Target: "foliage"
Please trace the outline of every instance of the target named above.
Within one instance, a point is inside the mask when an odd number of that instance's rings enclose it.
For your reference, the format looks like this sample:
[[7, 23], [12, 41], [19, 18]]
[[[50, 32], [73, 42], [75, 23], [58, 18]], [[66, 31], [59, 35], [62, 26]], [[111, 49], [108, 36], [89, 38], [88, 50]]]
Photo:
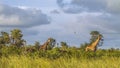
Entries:
[[2, 40], [0, 40], [4, 42], [1, 44], [9, 44], [10, 42], [10, 38], [8, 33], [6, 32], [1, 32], [2, 36]]
[[16, 29], [15, 29], [11, 31], [11, 40], [12, 40], [11, 44], [18, 46], [16, 47], [21, 47], [21, 45], [23, 45], [24, 40], [22, 39], [23, 35], [21, 31], [22, 30]]
[[65, 42], [61, 42], [61, 44], [62, 50], [66, 50], [68, 47], [67, 43]]
[[36, 44], [34, 44], [36, 49], [38, 50], [40, 46], [40, 44], [37, 40], [35, 43]]
[[47, 39], [51, 41], [50, 42], [47, 47], [48, 50], [53, 49], [51, 48], [55, 47], [56, 41], [54, 38], [49, 38]]
[[[41, 44], [37, 41], [36, 40], [35, 44], [30, 46], [29, 44], [28, 46], [26, 45], [22, 46], [24, 41], [26, 40], [22, 39], [23, 35], [21, 31], [19, 29], [15, 29], [11, 31], [11, 34], [9, 34], [6, 32], [2, 32], [0, 38], [0, 68], [17, 68], [15, 67], [22, 68], [34, 68], [32, 67], [39, 68], [109, 68], [109, 64], [111, 67], [112, 68], [119, 68], [118, 65], [120, 65], [120, 61], [119, 63], [120, 57], [120, 50], [118, 49], [110, 48], [112, 49], [99, 49], [95, 52], [85, 52], [85, 47], [90, 43], [85, 43], [80, 45], [80, 47], [72, 47], [68, 46], [66, 42], [61, 42], [61, 47], [54, 47], [56, 42], [56, 40], [52, 38], [51, 38], [49, 46], [50, 46], [50, 49], [46, 50], [41, 50], [39, 49], [40, 45]], [[96, 34], [100, 34], [99, 32], [95, 31], [91, 32], [91, 34], [95, 36]], [[113, 64], [109, 63], [112, 62], [113, 62]], [[16, 63], [18, 64], [15, 64]]]
[[103, 36], [99, 31], [91, 31], [90, 34], [91, 35], [90, 44], [94, 42], [98, 37], [100, 35], [102, 38], [101, 37], [99, 44], [98, 42], [98, 46], [102, 46], [103, 42]]
[[100, 33], [97, 31], [91, 31], [90, 35], [91, 35], [90, 43], [94, 42], [97, 38]]
[[90, 44], [88, 43], [84, 42], [86, 43], [80, 45], [80, 49], [83, 51], [85, 51], [85, 48]]
[[120, 66], [119, 67], [120, 63], [120, 57], [107, 57], [107, 56], [100, 58], [83, 59], [81, 58], [73, 58], [75, 57], [69, 58], [63, 57], [56, 59], [52, 60], [54, 59], [50, 60], [52, 59], [41, 58], [37, 57], [37, 56], [33, 58], [34, 57], [26, 56], [9, 56], [8, 58], [4, 57], [0, 58], [0, 68], [119, 68]]

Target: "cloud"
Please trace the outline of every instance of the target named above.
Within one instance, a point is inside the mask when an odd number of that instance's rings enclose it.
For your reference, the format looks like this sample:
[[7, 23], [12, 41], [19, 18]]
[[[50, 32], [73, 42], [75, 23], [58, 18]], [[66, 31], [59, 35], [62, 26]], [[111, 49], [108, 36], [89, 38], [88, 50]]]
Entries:
[[50, 23], [50, 21], [47, 15], [41, 12], [41, 10], [37, 9], [32, 9], [28, 8], [30, 9], [24, 8], [20, 8], [20, 6], [18, 7], [14, 7], [2, 4], [0, 4], [0, 27], [29, 27], [41, 25], [48, 24]]
[[102, 11], [102, 10], [105, 6], [103, 5], [105, 5], [103, 1], [104, 0], [71, 0], [70, 3], [65, 3], [64, 1], [66, 0], [57, 0], [57, 3], [60, 8], [61, 6], [61, 8], [64, 12], [71, 13], [79, 13], [85, 11]]
[[[60, 8], [66, 13], [69, 13], [69, 15], [76, 14], [77, 18], [77, 21], [76, 21], [72, 23], [68, 22], [70, 23], [66, 24], [66, 28], [70, 30], [76, 30], [76, 32], [83, 33], [85, 35], [86, 35], [84, 31], [86, 31], [86, 33], [88, 33], [93, 30], [96, 30], [106, 34], [107, 32], [107, 34], [106, 38], [110, 38], [111, 36], [111, 40], [112, 40], [117, 43], [120, 43], [116, 41], [113, 40], [120, 40], [117, 37], [120, 37], [118, 36], [116, 37], [116, 34], [120, 33], [120, 26], [119, 28], [120, 22], [119, 24], [120, 20], [120, 7], [117, 6], [120, 6], [120, 1], [118, 0], [68, 0], [70, 2], [65, 2], [66, 0], [57, 0], [57, 3]], [[70, 28], [73, 27], [75, 28]], [[112, 36], [110, 35], [113, 34]], [[70, 20], [72, 20], [71, 18]], [[78, 8], [75, 8], [76, 7]]]
[[51, 22], [46, 14], [42, 13], [40, 9], [36, 8], [31, 8], [23, 6], [13, 7], [8, 5], [2, 4], [0, 4], [0, 31], [5, 31], [10, 33], [10, 31], [16, 28], [20, 29], [22, 32], [24, 36], [23, 37], [26, 41], [27, 39], [28, 44], [31, 43], [32, 43], [37, 40], [38, 40], [40, 39], [36, 36], [39, 34], [39, 30], [37, 29], [33, 29], [37, 26], [41, 27], [43, 25], [51, 24]]
[[[90, 13], [92, 12], [81, 12], [83, 13], [75, 14], [62, 14], [61, 12], [61, 15], [57, 16], [54, 17], [57, 19], [59, 18], [60, 19], [54, 22], [56, 22], [60, 25], [56, 26], [57, 28], [58, 26], [61, 27], [58, 31], [58, 33], [56, 33], [56, 36], [60, 38], [65, 38], [62, 40], [67, 41], [67, 40], [71, 41], [69, 43], [75, 44], [73, 43], [81, 44], [79, 43], [89, 42], [89, 40], [90, 34], [89, 36], [90, 31], [96, 30], [103, 34], [103, 35], [105, 38], [105, 45], [110, 45], [110, 44], [109, 42], [112, 40], [114, 43], [113, 44], [112, 44], [111, 45], [115, 45], [114, 44], [115, 43], [120, 43], [118, 42], [120, 41], [114, 41], [115, 40], [119, 40], [120, 36], [117, 34], [116, 36], [116, 33], [120, 33], [119, 29], [120, 30], [119, 24], [120, 26], [119, 19], [119, 14], [118, 16], [109, 14], [109, 13], [96, 12]], [[75, 35], [74, 33], [75, 31]], [[61, 17], [63, 18], [60, 18]], [[114, 35], [111, 35], [112, 34]]]
[[119, 8], [120, 4], [120, 0], [69, 0], [69, 4], [68, 2], [65, 2], [65, 0], [57, 0], [57, 3], [58, 5], [64, 12], [69, 13], [78, 13], [86, 11], [89, 12], [107, 12], [115, 14], [114, 13], [116, 14], [117, 12], [117, 14], [120, 13], [120, 6]]
[[106, 0], [107, 4], [107, 9], [106, 10], [111, 13], [118, 14], [120, 14], [120, 6], [119, 8], [120, 4], [120, 0]]
[[116, 33], [120, 33], [119, 29], [120, 29], [119, 25], [120, 19], [119, 20], [120, 14], [120, 1], [118, 0], [67, 0], [67, 3], [66, 0], [57, 0], [57, 3], [60, 8], [66, 13], [75, 14], [77, 14], [78, 18], [77, 17], [78, 23], [75, 23], [77, 24], [71, 23], [74, 24], [71, 26], [69, 27], [72, 27], [74, 25], [77, 26], [81, 26], [82, 28], [87, 30], [88, 31], [97, 29], [95, 30], [99, 30], [103, 32]]
[[55, 9], [56, 10], [53, 10], [49, 13], [56, 14], [60, 14], [60, 12], [59, 11]]

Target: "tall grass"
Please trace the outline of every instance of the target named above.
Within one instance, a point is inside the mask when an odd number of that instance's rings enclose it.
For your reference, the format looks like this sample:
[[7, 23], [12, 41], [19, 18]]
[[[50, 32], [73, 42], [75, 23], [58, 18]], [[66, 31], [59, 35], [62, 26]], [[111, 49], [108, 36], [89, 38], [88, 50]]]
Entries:
[[96, 58], [89, 59], [73, 58], [61, 57], [57, 59], [51, 60], [53, 59], [41, 58], [36, 57], [32, 58], [34, 57], [22, 56], [10, 56], [8, 57], [1, 57], [0, 60], [0, 68], [120, 68], [120, 58], [118, 57], [105, 57], [94, 59]]
[[4, 47], [0, 49], [0, 68], [120, 68], [120, 51], [119, 49], [99, 50], [95, 51], [97, 52], [85, 52], [84, 50], [80, 49], [69, 48], [64, 52], [63, 50], [62, 52], [58, 49], [60, 48], [53, 48], [55, 49], [45, 51], [39, 50], [28, 51], [24, 50], [24, 48], [7, 47]]

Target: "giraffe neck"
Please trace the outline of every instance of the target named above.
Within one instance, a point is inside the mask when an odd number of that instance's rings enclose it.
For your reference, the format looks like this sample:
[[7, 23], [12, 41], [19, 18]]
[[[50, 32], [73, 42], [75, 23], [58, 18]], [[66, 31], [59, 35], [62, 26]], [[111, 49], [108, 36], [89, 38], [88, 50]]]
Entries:
[[99, 35], [97, 39], [95, 42], [93, 42], [92, 46], [95, 47], [97, 46], [100, 40], [100, 39]]
[[44, 42], [44, 48], [46, 48], [49, 43], [48, 40], [45, 44]]

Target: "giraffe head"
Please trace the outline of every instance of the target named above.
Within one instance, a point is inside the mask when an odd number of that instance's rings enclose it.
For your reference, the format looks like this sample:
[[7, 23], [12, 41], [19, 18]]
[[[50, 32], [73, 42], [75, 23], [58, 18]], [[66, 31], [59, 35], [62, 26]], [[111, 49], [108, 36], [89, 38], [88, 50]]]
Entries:
[[47, 42], [51, 42], [52, 40], [52, 38], [48, 38]]

